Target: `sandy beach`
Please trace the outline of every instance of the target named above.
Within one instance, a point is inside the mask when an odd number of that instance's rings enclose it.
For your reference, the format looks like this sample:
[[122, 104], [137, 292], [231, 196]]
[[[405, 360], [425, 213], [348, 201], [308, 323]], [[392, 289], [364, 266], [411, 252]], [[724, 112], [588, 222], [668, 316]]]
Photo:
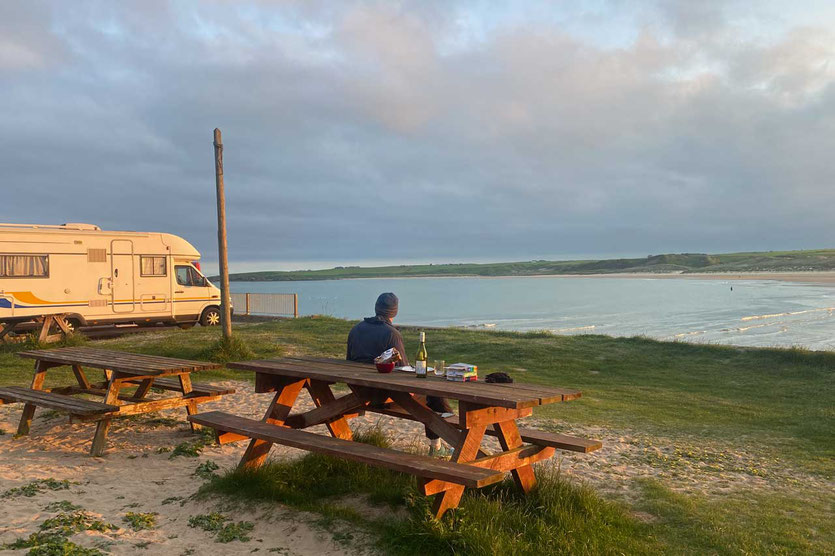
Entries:
[[639, 278], [662, 279], [683, 279], [736, 281], [741, 280], [768, 280], [826, 285], [835, 285], [835, 271], [810, 271], [808, 272], [761, 272], [739, 273], [630, 273], [583, 275], [574, 275], [583, 277], [596, 278]]

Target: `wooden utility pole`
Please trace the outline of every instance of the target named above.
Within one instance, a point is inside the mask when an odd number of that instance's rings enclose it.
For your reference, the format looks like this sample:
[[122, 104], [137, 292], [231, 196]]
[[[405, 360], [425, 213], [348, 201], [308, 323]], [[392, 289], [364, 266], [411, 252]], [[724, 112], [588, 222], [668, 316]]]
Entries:
[[221, 286], [221, 322], [224, 338], [230, 339], [232, 335], [231, 316], [231, 303], [229, 287], [226, 224], [224, 182], [223, 173], [223, 148], [220, 129], [214, 128], [214, 149], [217, 201], [218, 233], [218, 246]]

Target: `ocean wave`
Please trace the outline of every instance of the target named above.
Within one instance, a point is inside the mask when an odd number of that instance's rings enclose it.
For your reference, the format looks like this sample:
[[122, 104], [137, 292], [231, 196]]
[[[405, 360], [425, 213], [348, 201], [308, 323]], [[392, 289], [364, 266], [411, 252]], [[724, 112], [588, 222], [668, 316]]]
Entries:
[[[776, 326], [786, 324], [782, 321], [775, 321], [771, 322], [740, 327], [730, 328], [724, 328], [720, 330], [723, 332], [744, 332], [748, 330], [766, 327]], [[784, 330], [788, 328], [784, 326]]]
[[742, 321], [746, 321], [766, 319], [779, 317], [800, 315], [809, 313], [822, 312], [826, 311], [831, 313], [835, 308], [835, 307], [826, 307], [824, 308], [819, 308], [800, 311], [769, 314], [746, 316], [739, 319]]
[[708, 331], [704, 330], [700, 330], [698, 331], [694, 331], [682, 333], [680, 333], [673, 335], [673, 338], [680, 338], [689, 336], [705, 334]]
[[596, 325], [590, 325], [588, 326], [574, 327], [570, 328], [556, 329], [552, 329], [551, 332], [556, 333], [560, 333], [573, 332], [587, 330], [592, 330], [596, 328]]

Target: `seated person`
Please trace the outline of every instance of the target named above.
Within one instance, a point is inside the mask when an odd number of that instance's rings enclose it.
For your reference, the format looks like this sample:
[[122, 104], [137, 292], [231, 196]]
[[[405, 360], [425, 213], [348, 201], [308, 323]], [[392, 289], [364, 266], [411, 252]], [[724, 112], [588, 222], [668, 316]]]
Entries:
[[347, 345], [347, 360], [365, 363], [373, 363], [375, 358], [391, 347], [395, 347], [402, 356], [402, 365], [409, 365], [400, 331], [392, 325], [392, 320], [397, 314], [399, 301], [396, 295], [392, 293], [383, 293], [378, 298], [375, 305], [375, 316], [366, 318], [353, 327], [348, 336]]
[[[394, 347], [400, 352], [402, 359], [402, 365], [409, 365], [400, 331], [392, 325], [392, 320], [398, 313], [399, 300], [394, 293], [383, 293], [378, 298], [375, 304], [375, 316], [366, 318], [353, 327], [348, 336], [346, 360], [367, 363], [373, 363], [375, 358], [388, 349]], [[442, 398], [427, 396], [426, 405], [434, 411], [443, 414], [452, 414], [451, 409], [447, 401]], [[426, 427], [426, 435], [430, 442], [430, 455], [445, 455], [450, 451], [442, 451], [441, 439], [433, 432]]]

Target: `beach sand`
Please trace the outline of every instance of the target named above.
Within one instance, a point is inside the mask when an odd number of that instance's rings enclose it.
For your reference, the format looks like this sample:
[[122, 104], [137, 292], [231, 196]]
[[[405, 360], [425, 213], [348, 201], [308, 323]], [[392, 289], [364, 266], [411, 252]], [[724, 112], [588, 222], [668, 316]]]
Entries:
[[835, 285], [835, 271], [808, 271], [806, 272], [756, 272], [734, 273], [622, 273], [600, 274], [568, 274], [529, 276], [533, 278], [541, 277], [558, 278], [587, 278], [610, 279], [626, 278], [641, 279], [679, 279], [735, 281], [744, 280], [768, 280], [825, 285]]
[[[144, 415], [128, 420], [114, 420], [105, 457], [95, 458], [87, 455], [95, 426], [91, 423], [69, 424], [65, 415], [38, 409], [29, 437], [13, 438], [22, 404], [0, 405], [0, 428], [7, 432], [0, 438], [0, 491], [22, 486], [36, 479], [68, 480], [74, 483], [68, 490], [47, 491], [32, 497], [14, 496], [3, 499], [0, 511], [0, 545], [37, 531], [40, 523], [56, 514], [43, 509], [51, 502], [67, 500], [120, 529], [108, 533], [86, 532], [71, 537], [72, 542], [89, 547], [100, 547], [114, 554], [147, 554], [249, 554], [256, 548], [265, 553], [316, 555], [355, 554], [357, 550], [334, 541], [331, 534], [314, 523], [318, 517], [294, 511], [277, 504], [259, 504], [230, 508], [227, 501], [214, 499], [196, 500], [190, 498], [204, 481], [193, 474], [198, 465], [209, 460], [220, 466], [220, 471], [236, 466], [245, 447], [244, 443], [205, 447], [199, 457], [171, 457], [170, 449], [183, 442], [194, 440], [181, 409]], [[249, 521], [256, 524], [249, 542], [214, 543], [211, 533], [188, 526], [189, 517], [219, 511], [237, 521]], [[273, 394], [254, 394], [251, 383], [228, 383], [240, 392], [213, 403], [200, 405], [202, 410], [221, 410], [260, 419]], [[157, 512], [157, 527], [134, 532], [122, 519], [127, 512]], [[276, 445], [270, 455], [274, 458], [298, 457], [302, 452]], [[313, 407], [307, 399], [304, 406]]]

